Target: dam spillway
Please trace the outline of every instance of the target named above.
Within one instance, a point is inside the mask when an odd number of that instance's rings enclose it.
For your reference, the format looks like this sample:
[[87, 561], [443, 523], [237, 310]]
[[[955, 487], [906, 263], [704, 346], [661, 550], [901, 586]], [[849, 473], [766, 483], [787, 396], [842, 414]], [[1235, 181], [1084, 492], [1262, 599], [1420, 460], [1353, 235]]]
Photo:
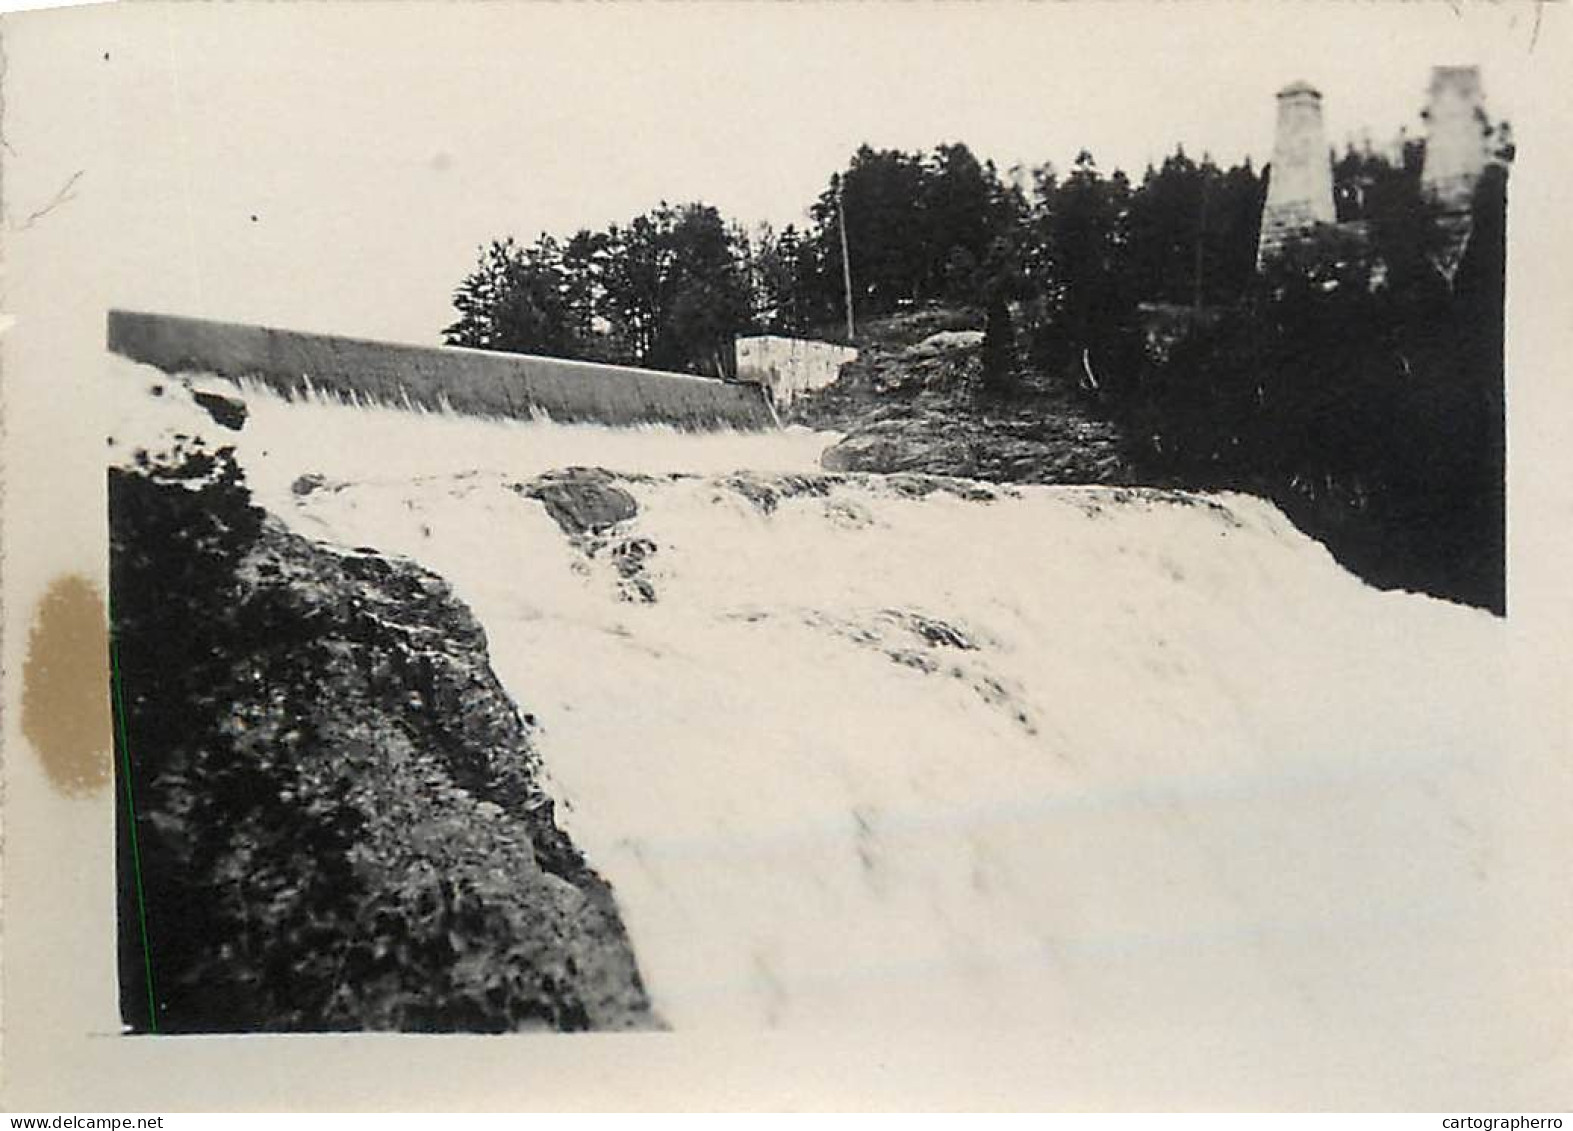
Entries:
[[[254, 502], [294, 535], [351, 556], [415, 563], [452, 587], [486, 635], [488, 667], [523, 714], [563, 831], [612, 890], [655, 1013], [677, 1032], [1070, 1033], [1131, 1063], [1150, 1034], [1205, 1033], [1233, 1056], [1297, 1030], [1373, 1055], [1378, 1021], [1432, 1043], [1491, 1026], [1496, 996], [1472, 990], [1464, 1009], [1433, 986], [1488, 987], [1499, 888], [1490, 869], [1501, 832], [1489, 797], [1507, 733], [1500, 625], [1484, 612], [1367, 588], [1261, 499], [1107, 487], [1013, 487], [914, 475], [825, 474], [816, 460], [828, 437], [790, 428], [774, 432], [679, 434], [673, 429], [494, 421], [283, 399], [253, 387], [244, 428], [224, 434], [176, 389], [153, 397], [137, 386], [158, 376], [116, 358], [107, 386], [121, 455], [193, 434], [231, 446]], [[550, 491], [577, 480], [626, 504], [566, 526]], [[307, 592], [340, 591], [332, 575], [307, 581]], [[316, 757], [336, 766], [337, 748], [317, 742]]]
[[777, 427], [775, 418], [760, 387], [671, 372], [556, 358], [449, 347], [425, 347], [154, 313], [114, 310], [108, 313], [107, 344], [111, 352], [170, 373], [203, 373], [234, 382], [250, 378], [293, 400], [314, 391], [345, 399], [479, 416], [627, 426], [657, 423], [688, 431], [757, 430]]

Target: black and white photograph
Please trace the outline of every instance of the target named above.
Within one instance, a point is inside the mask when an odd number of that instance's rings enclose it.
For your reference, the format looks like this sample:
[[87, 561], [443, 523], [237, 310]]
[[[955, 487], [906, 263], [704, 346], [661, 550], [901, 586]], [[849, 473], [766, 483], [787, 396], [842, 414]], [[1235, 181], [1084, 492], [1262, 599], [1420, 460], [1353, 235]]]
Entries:
[[[55, 916], [87, 900], [77, 975], [93, 1057], [267, 1046], [290, 1058], [290, 1037], [473, 1038], [444, 1056], [572, 1058], [590, 1034], [618, 1034], [612, 1066], [682, 1049], [859, 1049], [841, 1077], [760, 1073], [687, 1091], [598, 1071], [619, 1105], [1427, 1110], [1550, 1103], [1569, 1066], [1550, 1034], [1569, 1003], [1563, 914], [1521, 894], [1556, 872], [1566, 774], [1532, 788], [1529, 734], [1566, 746], [1566, 719], [1536, 723], [1525, 704], [1566, 691], [1565, 667], [1522, 660], [1555, 622], [1535, 616], [1532, 504], [1558, 477], [1518, 471], [1519, 450], [1565, 435], [1566, 419], [1521, 412], [1566, 371], [1513, 344], [1523, 311], [1568, 310], [1528, 233], [1572, 176], [1536, 52], [1566, 55], [1568, 12], [1540, 4], [296, 4], [131, 4], [7, 17], [4, 84], [7, 435], [7, 874], [56, 875]], [[27, 909], [52, 905], [9, 884], [6, 935], [31, 954]], [[34, 795], [74, 815], [33, 837], [17, 801]], [[54, 992], [10, 969], [6, 1011]], [[53, 483], [23, 522], [10, 499], [27, 482]], [[410, 1059], [387, 1102], [421, 1105]], [[889, 1041], [893, 1076], [851, 1068]], [[433, 1104], [490, 1106], [456, 1084]]]

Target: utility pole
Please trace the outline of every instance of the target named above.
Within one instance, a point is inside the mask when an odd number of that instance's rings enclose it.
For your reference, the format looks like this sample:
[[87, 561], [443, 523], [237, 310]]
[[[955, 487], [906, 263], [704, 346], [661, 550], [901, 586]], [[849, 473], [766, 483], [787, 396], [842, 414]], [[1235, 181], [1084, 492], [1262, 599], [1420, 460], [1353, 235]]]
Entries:
[[852, 285], [849, 257], [842, 179], [838, 173], [835, 177], [835, 188], [838, 213], [838, 227], [840, 242], [845, 299], [847, 333], [848, 343], [853, 342], [855, 334]]

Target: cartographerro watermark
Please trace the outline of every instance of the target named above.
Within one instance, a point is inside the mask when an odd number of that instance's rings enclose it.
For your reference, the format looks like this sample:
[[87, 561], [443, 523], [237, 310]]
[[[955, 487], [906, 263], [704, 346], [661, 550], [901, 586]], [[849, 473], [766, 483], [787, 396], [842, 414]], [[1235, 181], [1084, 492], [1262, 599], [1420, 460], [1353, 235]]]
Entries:
[[1504, 1117], [1490, 1117], [1468, 1116], [1466, 1117], [1447, 1117], [1442, 1120], [1442, 1127], [1447, 1128], [1471, 1129], [1470, 1131], [1514, 1131], [1540, 1128], [1561, 1129], [1564, 1121], [1559, 1117], [1530, 1117], [1524, 1116]]

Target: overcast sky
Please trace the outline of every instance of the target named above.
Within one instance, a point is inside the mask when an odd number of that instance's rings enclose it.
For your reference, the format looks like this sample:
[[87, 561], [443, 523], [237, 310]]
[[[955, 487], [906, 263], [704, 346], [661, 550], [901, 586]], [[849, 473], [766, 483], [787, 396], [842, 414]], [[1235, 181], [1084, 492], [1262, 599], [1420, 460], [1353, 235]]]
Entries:
[[792, 223], [859, 143], [914, 149], [959, 139], [1000, 165], [1069, 164], [1080, 147], [1135, 173], [1180, 142], [1223, 163], [1270, 154], [1274, 90], [1300, 77], [1323, 89], [1331, 141], [1369, 129], [1381, 140], [1417, 115], [1432, 63], [1481, 63], [1491, 111], [1514, 118], [1513, 77], [1531, 41], [1534, 8], [1395, 4], [1242, 4], [625, 6], [410, 4], [137, 5], [22, 16], [9, 36], [7, 137], [15, 155], [6, 203], [13, 232], [72, 178], [69, 221], [103, 246], [104, 262], [92, 285], [111, 303], [414, 341], [434, 341], [450, 316], [449, 295], [485, 239], [512, 233], [524, 238], [625, 219], [659, 202], [703, 199], [743, 222]]

